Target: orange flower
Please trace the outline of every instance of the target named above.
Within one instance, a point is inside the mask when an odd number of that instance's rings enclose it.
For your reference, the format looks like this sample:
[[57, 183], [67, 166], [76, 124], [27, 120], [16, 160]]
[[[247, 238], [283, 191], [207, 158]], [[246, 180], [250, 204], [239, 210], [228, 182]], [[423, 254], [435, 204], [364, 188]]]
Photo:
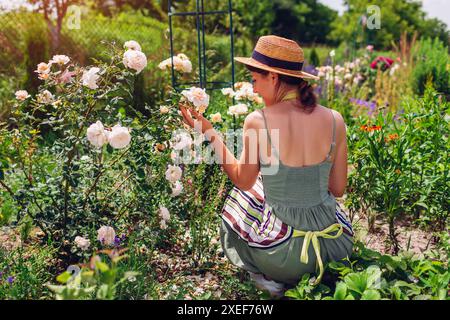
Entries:
[[374, 131], [381, 130], [381, 126], [371, 125], [373, 126], [370, 126], [364, 125], [359, 128], [363, 131], [369, 132]]
[[386, 143], [387, 142], [390, 142], [391, 141], [399, 138], [398, 134], [389, 134], [387, 138], [385, 138]]
[[395, 172], [395, 173], [400, 174], [401, 174], [401, 173], [400, 169], [396, 169]]

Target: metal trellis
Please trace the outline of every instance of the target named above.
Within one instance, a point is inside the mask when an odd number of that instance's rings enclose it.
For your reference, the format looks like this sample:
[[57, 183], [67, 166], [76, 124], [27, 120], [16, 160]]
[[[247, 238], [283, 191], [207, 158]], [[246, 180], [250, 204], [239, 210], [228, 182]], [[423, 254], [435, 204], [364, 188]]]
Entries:
[[[173, 64], [174, 51], [173, 40], [173, 18], [177, 16], [192, 16], [196, 18], [196, 29], [197, 33], [198, 55], [199, 81], [181, 83], [177, 83], [174, 68], [172, 68], [171, 76], [172, 82], [172, 86], [176, 91], [180, 90], [182, 86], [186, 86], [193, 85], [210, 90], [221, 89], [227, 87], [234, 87], [235, 81], [234, 45], [232, 6], [232, 0], [228, 0], [228, 10], [204, 11], [204, 0], [196, 0], [196, 10], [191, 12], [175, 12], [175, 11], [172, 5], [174, 1], [169, 0], [168, 5], [169, 9], [168, 13], [169, 21], [170, 43], [170, 51], [172, 66]], [[206, 46], [205, 33], [205, 15], [228, 15], [230, 24], [229, 30], [231, 49], [230, 48], [231, 68], [231, 77], [230, 81], [208, 81], [207, 76]]]

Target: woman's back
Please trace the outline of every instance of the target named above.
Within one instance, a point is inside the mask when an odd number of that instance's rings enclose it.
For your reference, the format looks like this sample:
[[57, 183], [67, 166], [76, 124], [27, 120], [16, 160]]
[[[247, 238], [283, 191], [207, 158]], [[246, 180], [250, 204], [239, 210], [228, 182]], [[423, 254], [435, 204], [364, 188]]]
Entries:
[[[333, 116], [330, 109], [318, 105], [310, 114], [305, 113], [298, 107], [289, 102], [282, 102], [279, 105], [264, 109], [264, 116], [266, 117], [267, 127], [270, 133], [273, 147], [278, 154], [281, 161], [285, 166], [294, 167], [298, 167], [313, 166], [324, 161], [329, 153], [332, 142], [333, 130]], [[261, 152], [264, 162], [269, 162], [273, 163], [276, 158], [276, 154], [272, 155], [271, 150], [271, 146], [266, 139], [266, 135], [260, 135], [260, 145], [267, 146], [267, 152]], [[266, 128], [263, 117], [261, 115], [261, 128]], [[265, 159], [264, 155], [268, 155], [270, 159]]]

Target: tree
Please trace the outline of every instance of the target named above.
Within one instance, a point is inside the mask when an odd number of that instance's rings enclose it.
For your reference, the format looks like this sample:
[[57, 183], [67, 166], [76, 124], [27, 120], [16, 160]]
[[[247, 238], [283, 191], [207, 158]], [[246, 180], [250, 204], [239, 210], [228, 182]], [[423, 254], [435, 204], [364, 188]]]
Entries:
[[[63, 21], [68, 9], [71, 5], [83, 3], [83, 0], [27, 0], [32, 4], [39, 6], [37, 8], [38, 12], [42, 12], [44, 16], [46, 22], [51, 36], [52, 49], [54, 50], [59, 47], [60, 40]], [[56, 22], [52, 17], [54, 14], [56, 17]]]
[[301, 43], [324, 43], [328, 41], [327, 37], [331, 30], [331, 23], [337, 18], [337, 12], [324, 5], [316, 0], [275, 0], [274, 3], [275, 18], [272, 24], [272, 30], [275, 34], [296, 40]]
[[417, 30], [420, 36], [425, 36], [430, 35], [437, 36], [447, 44], [449, 35], [447, 30], [445, 24], [436, 19], [427, 19], [420, 0], [378, 0], [376, 4], [380, 10], [380, 22], [381, 24], [379, 29], [374, 28], [370, 29], [367, 24], [363, 23], [368, 18], [370, 19], [374, 13], [367, 10], [372, 3], [368, 0], [345, 0], [344, 3], [347, 8], [346, 12], [332, 23], [332, 31], [329, 37], [332, 41], [353, 43], [361, 45], [373, 44], [380, 49], [389, 49], [392, 42], [400, 39], [401, 33], [405, 31], [410, 34]]

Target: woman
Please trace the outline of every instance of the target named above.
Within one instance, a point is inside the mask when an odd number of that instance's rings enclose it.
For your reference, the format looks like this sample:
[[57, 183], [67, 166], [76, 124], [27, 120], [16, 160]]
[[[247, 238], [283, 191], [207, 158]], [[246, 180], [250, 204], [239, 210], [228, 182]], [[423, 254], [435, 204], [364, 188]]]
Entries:
[[[235, 58], [239, 62], [244, 63], [251, 72], [254, 92], [259, 94], [264, 100], [265, 108], [253, 112], [246, 117], [244, 124], [243, 150], [239, 161], [234, 158], [208, 120], [193, 110], [189, 114], [184, 107], [180, 106], [185, 122], [194, 127], [194, 121], [200, 121], [202, 130], [210, 141], [226, 173], [236, 186], [227, 198], [222, 214], [221, 239], [223, 250], [233, 264], [248, 271], [259, 287], [267, 290], [274, 296], [281, 296], [287, 285], [296, 285], [303, 274], [318, 271], [317, 284], [322, 279], [324, 263], [342, 259], [350, 255], [353, 247], [352, 229], [344, 214], [337, 204], [335, 197], [341, 197], [344, 193], [347, 181], [347, 157], [346, 128], [342, 116], [336, 111], [317, 105], [313, 89], [304, 79], [317, 79], [317, 77], [301, 71], [303, 64], [303, 50], [296, 42], [276, 36], [264, 36], [259, 39], [251, 58]], [[251, 143], [247, 133], [253, 130], [266, 133], [257, 137], [257, 162], [252, 164]]]

